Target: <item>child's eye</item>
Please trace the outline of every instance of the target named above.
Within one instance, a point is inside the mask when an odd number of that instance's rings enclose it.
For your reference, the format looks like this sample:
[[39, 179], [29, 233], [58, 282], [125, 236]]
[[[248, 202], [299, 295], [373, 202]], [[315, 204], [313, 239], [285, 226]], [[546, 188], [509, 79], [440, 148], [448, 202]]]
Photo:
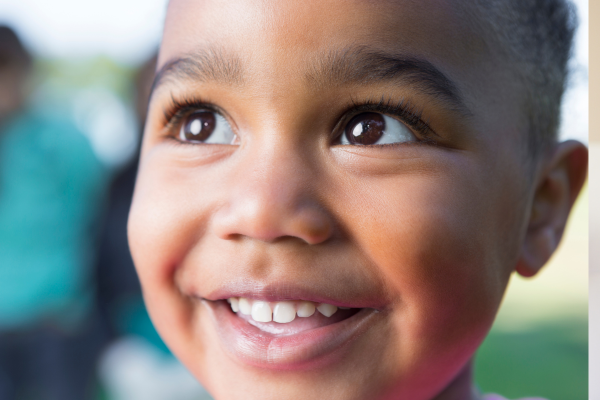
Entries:
[[404, 142], [412, 142], [417, 140], [414, 134], [401, 122], [391, 117], [379, 113], [371, 112], [366, 112], [358, 115], [351, 119], [347, 125], [340, 139], [340, 144], [345, 145], [363, 145], [388, 144]]
[[183, 142], [214, 144], [233, 144], [236, 136], [232, 130], [229, 124], [223, 116], [215, 112], [207, 110], [200, 110], [192, 113], [184, 119], [179, 132], [179, 139]]

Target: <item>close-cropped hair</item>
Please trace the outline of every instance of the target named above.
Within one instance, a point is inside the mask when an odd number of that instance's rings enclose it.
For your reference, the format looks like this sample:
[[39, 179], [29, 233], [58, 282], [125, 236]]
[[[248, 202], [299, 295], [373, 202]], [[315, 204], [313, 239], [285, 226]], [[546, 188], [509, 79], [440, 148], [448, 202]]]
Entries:
[[537, 156], [550, 144], [557, 140], [560, 121], [561, 100], [566, 87], [569, 75], [569, 60], [572, 54], [573, 40], [578, 23], [578, 19], [575, 7], [569, 0], [474, 0], [474, 10], [479, 28], [486, 30], [480, 34], [488, 41], [488, 45], [497, 48], [508, 61], [508, 67], [520, 82], [524, 90], [524, 101], [522, 105], [528, 124], [527, 144], [532, 155]]

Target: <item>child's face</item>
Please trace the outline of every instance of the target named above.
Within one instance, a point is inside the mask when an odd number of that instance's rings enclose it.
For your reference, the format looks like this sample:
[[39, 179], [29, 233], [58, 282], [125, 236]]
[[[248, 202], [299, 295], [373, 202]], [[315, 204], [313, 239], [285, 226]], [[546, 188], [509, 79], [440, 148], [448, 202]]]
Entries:
[[[491, 325], [517, 258], [525, 230], [531, 193], [517, 85], [469, 27], [453, 1], [244, 0], [224, 1], [172, 0], [169, 8], [158, 68], [165, 67], [151, 99], [135, 198], [130, 219], [130, 244], [153, 321], [170, 348], [218, 399], [371, 399], [383, 390], [392, 390], [400, 398], [416, 400], [456, 394], [468, 380], [469, 361]], [[236, 296], [265, 301], [301, 300], [350, 307], [327, 318], [319, 313], [287, 323], [248, 323], [249, 317], [233, 313], [225, 300]], [[170, 125], [165, 124], [174, 101], [183, 105]]]

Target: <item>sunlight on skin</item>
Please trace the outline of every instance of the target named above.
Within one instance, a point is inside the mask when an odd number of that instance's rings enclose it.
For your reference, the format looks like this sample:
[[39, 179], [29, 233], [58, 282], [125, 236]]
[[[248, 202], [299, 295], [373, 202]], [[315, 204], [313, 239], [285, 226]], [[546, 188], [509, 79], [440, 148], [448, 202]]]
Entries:
[[[507, 72], [497, 54], [491, 52], [458, 16], [455, 2], [440, 0], [367, 2], [255, 0], [223, 2], [180, 0], [171, 2], [158, 64], [162, 74], [150, 104], [137, 185], [129, 223], [130, 244], [152, 320], [170, 348], [215, 397], [222, 399], [299, 399], [303, 398], [447, 400], [472, 398], [471, 358], [492, 324], [511, 272], [515, 269], [533, 276], [552, 254], [586, 170], [586, 149], [576, 142], [561, 143], [532, 169], [523, 145], [527, 135], [521, 107], [521, 87]], [[269, 336], [231, 313], [226, 298], [245, 297], [270, 301], [300, 299], [361, 309], [356, 316], [300, 334], [283, 337]], [[355, 129], [350, 124], [358, 116], [369, 117], [364, 138], [378, 137], [370, 130], [380, 122], [368, 113], [386, 114], [405, 124], [420, 142], [345, 144], [339, 137]], [[223, 114], [236, 136], [233, 145], [193, 142], [199, 125], [190, 120], [198, 111]], [[393, 60], [405, 74], [388, 74], [384, 60]], [[215, 120], [207, 117], [200, 126], [213, 126]]]

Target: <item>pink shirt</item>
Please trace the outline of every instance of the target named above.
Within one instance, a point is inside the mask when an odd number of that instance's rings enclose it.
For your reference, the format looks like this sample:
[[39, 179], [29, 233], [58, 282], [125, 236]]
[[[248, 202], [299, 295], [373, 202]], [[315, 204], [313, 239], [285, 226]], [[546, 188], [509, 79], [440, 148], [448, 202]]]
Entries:
[[[484, 395], [484, 400], [509, 400], [497, 394], [487, 394], [489, 395]], [[523, 398], [518, 400], [547, 400], [539, 397], [530, 397], [528, 398]]]

